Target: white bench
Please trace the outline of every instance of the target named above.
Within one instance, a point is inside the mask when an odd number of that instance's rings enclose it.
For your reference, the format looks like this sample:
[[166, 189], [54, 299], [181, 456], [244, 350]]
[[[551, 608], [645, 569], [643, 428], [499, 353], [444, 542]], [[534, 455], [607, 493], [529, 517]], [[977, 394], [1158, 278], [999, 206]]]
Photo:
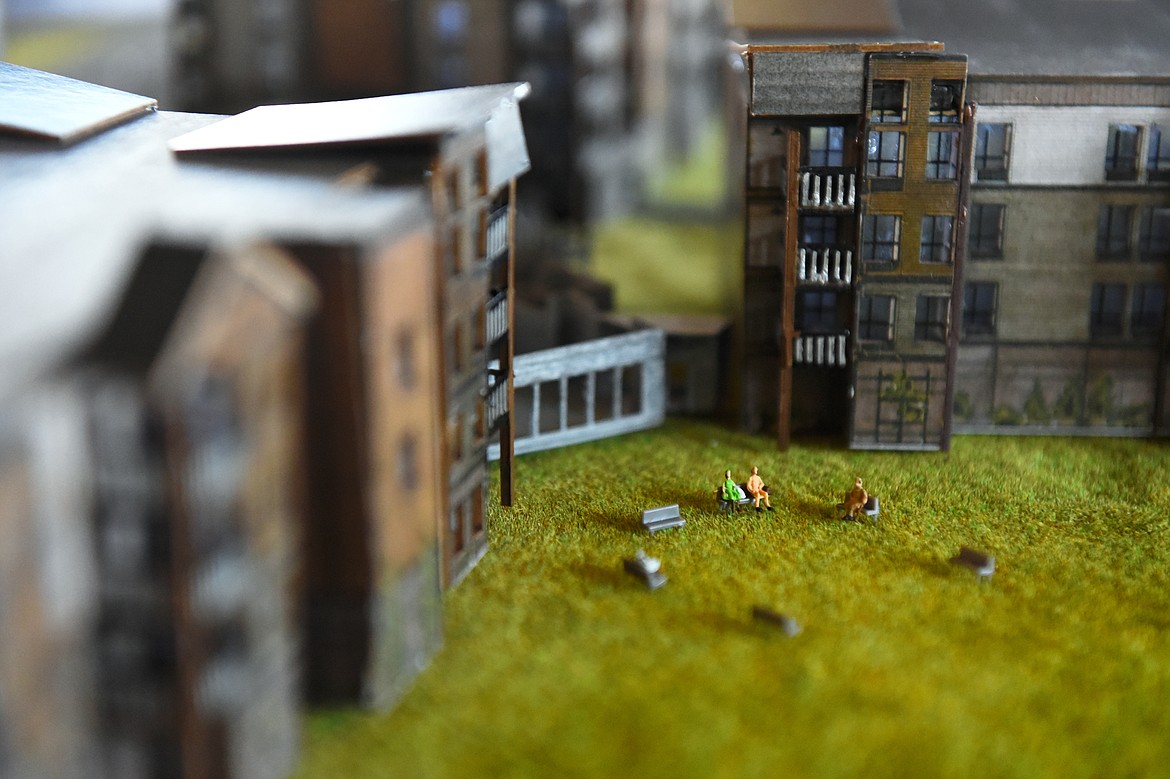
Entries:
[[642, 524], [652, 535], [657, 531], [665, 528], [685, 526], [685, 520], [681, 518], [678, 504], [672, 504], [642, 511]]

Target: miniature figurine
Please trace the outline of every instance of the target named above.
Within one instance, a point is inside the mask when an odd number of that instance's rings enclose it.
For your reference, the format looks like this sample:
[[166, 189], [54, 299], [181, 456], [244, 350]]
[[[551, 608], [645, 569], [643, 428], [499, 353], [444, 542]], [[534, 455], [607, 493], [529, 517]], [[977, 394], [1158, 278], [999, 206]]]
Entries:
[[838, 504], [838, 508], [844, 510], [845, 514], [841, 519], [850, 521], [854, 520], [858, 512], [863, 511], [869, 499], [869, 495], [863, 487], [863, 483], [861, 478], [857, 477], [851, 490], [846, 493], [844, 501], [840, 504]]
[[762, 479], [758, 474], [758, 467], [753, 466], [751, 475], [746, 484], [747, 493], [751, 495], [753, 499], [753, 505], [757, 512], [762, 513], [763, 509], [759, 506], [762, 499], [768, 511], [774, 511], [770, 504], [770, 497], [766, 487]]
[[720, 491], [720, 500], [732, 503], [733, 504], [746, 498], [746, 494], [742, 488], [737, 485], [731, 475], [731, 470], [725, 471], [725, 480]]

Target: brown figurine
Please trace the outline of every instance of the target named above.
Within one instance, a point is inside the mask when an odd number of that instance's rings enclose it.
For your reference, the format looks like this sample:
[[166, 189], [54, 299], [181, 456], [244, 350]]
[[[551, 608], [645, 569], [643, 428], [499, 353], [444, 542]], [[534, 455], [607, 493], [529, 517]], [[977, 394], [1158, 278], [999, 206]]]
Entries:
[[857, 514], [863, 511], [869, 499], [868, 494], [862, 485], [862, 478], [856, 477], [852, 488], [846, 494], [843, 502], [837, 508], [845, 510], [845, 515], [841, 519], [848, 520], [854, 520]]

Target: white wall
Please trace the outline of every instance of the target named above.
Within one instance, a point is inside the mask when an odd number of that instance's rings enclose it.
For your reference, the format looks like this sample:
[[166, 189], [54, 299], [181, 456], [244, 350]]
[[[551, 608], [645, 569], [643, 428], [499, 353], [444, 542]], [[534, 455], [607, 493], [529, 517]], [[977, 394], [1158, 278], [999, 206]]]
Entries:
[[[1170, 133], [1170, 108], [1096, 106], [1088, 107], [980, 106], [976, 110], [977, 123], [1009, 123], [1013, 124], [1009, 169], [1009, 185], [1099, 186], [1105, 183], [1104, 165], [1109, 126], [1113, 124], [1160, 125]], [[1143, 133], [1143, 145], [1140, 156], [1140, 165], [1144, 168], [1148, 133]]]
[[89, 20], [102, 18], [157, 17], [169, 12], [172, 0], [0, 0], [7, 3], [10, 20], [14, 23], [25, 21], [46, 20], [58, 20], [71, 18]]

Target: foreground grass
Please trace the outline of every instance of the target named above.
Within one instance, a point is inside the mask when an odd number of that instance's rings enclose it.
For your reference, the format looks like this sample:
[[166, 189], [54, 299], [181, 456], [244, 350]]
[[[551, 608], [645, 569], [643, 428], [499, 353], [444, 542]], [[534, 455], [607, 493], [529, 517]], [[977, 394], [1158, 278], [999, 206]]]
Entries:
[[[1165, 775], [1170, 765], [1170, 574], [1170, 448], [1141, 441], [959, 438], [950, 454], [860, 453], [804, 446], [779, 454], [768, 440], [697, 423], [672, 422], [659, 431], [520, 458], [517, 507], [492, 510], [490, 554], [446, 602], [447, 646], [392, 714], [317, 713], [308, 722], [302, 777], [645, 776], [1038, 776]], [[711, 492], [727, 466], [743, 479], [753, 463], [773, 488], [776, 514], [721, 516], [711, 506]], [[831, 509], [856, 473], [883, 501], [879, 523], [840, 523]], [[622, 572], [620, 560], [641, 548], [662, 559], [668, 585], [653, 594]], [[965, 543], [997, 554], [999, 570], [988, 584], [945, 562]], [[688, 525], [650, 537], [638, 529], [641, 508], [678, 501]], [[792, 639], [749, 620], [750, 606], [759, 603], [797, 617], [805, 632]]]

